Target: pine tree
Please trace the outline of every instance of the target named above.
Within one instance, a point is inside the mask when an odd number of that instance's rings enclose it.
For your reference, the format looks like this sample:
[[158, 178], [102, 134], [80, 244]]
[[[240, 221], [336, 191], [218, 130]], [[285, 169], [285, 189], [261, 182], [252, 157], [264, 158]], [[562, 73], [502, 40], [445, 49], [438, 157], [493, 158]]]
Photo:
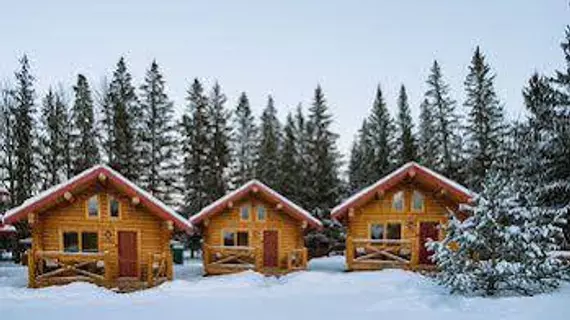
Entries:
[[[366, 163], [369, 167], [366, 169], [367, 177], [366, 185], [371, 184], [386, 175], [393, 170], [396, 164], [394, 160], [395, 156], [395, 126], [386, 106], [381, 89], [378, 85], [375, 99], [370, 116], [368, 118], [365, 131], [362, 131], [367, 135], [362, 138], [368, 142], [370, 149], [368, 149], [371, 155], [370, 160]], [[367, 144], [363, 144], [365, 148]], [[368, 150], [364, 150], [365, 154]]]
[[373, 168], [371, 164], [374, 156], [374, 150], [370, 142], [370, 136], [368, 123], [366, 119], [365, 119], [353, 143], [350, 156], [351, 156], [349, 163], [349, 193], [354, 193], [367, 186], [371, 183], [370, 172]]
[[435, 168], [438, 161], [436, 156], [437, 150], [437, 146], [435, 138], [436, 136], [435, 132], [436, 132], [434, 117], [431, 107], [427, 99], [424, 99], [420, 106], [420, 122], [418, 135], [419, 155], [419, 162], [429, 168]]
[[[463, 180], [460, 173], [461, 161], [461, 143], [459, 118], [455, 109], [455, 102], [450, 96], [449, 87], [444, 81], [440, 66], [437, 61], [434, 61], [427, 83], [428, 89], [425, 94], [425, 99], [428, 103], [422, 109], [422, 121], [432, 120], [431, 125], [424, 123], [425, 128], [431, 127], [433, 140], [426, 145], [422, 146], [423, 157], [427, 164], [428, 160], [424, 155], [433, 151], [426, 151], [427, 146], [435, 148], [433, 152], [435, 162], [432, 168], [450, 178], [459, 181]], [[427, 133], [420, 130], [421, 135]], [[425, 137], [422, 139], [429, 139], [429, 137]], [[424, 111], [429, 113], [424, 114]]]
[[108, 161], [113, 168], [121, 173], [127, 178], [133, 181], [138, 182], [140, 172], [141, 144], [141, 113], [139, 103], [132, 83], [132, 79], [131, 75], [128, 71], [124, 58], [121, 57], [113, 74], [113, 78], [109, 86], [108, 96], [105, 100], [106, 113], [104, 123], [110, 124], [112, 128], [108, 134], [106, 143], [110, 146], [108, 157]]
[[73, 176], [99, 163], [100, 157], [97, 141], [99, 137], [96, 124], [94, 106], [91, 90], [87, 78], [83, 75], [79, 73], [74, 90], [75, 98], [72, 110], [72, 122], [71, 143], [73, 163]]
[[404, 85], [401, 85], [398, 100], [398, 107], [397, 126], [398, 130], [397, 135], [397, 141], [396, 145], [397, 149], [397, 153], [398, 165], [402, 165], [411, 161], [416, 161], [417, 156], [416, 143], [413, 131], [413, 123], [409, 106], [407, 93]]
[[283, 139], [277, 170], [281, 176], [279, 191], [281, 193], [296, 203], [300, 203], [301, 193], [299, 189], [302, 178], [302, 174], [299, 163], [300, 162], [299, 145], [300, 143], [299, 138], [296, 134], [295, 121], [293, 116], [290, 112], [286, 118], [285, 124], [283, 130]]
[[216, 83], [211, 92], [209, 101], [208, 116], [210, 126], [211, 144], [211, 149], [210, 162], [212, 163], [213, 171], [211, 178], [209, 189], [214, 198], [218, 198], [222, 196], [226, 193], [228, 182], [228, 169], [230, 161], [230, 143], [231, 129], [228, 124], [229, 114], [225, 107], [226, 97], [222, 92], [220, 84]]
[[[7, 87], [0, 87], [0, 187], [4, 186], [10, 194], [14, 194], [16, 180], [15, 163], [15, 140], [14, 134], [15, 130], [14, 125], [15, 120], [14, 105], [15, 101], [11, 90]], [[6, 203], [5, 206], [10, 206], [10, 203]]]
[[46, 189], [59, 183], [68, 177], [69, 161], [69, 117], [67, 105], [63, 101], [62, 92], [57, 93], [50, 89], [44, 99], [41, 112], [41, 120], [40, 122], [42, 129], [39, 140], [41, 165], [40, 172], [42, 179], [42, 189]]
[[232, 188], [236, 188], [257, 176], [255, 171], [257, 162], [256, 146], [258, 145], [258, 129], [256, 125], [250, 108], [249, 101], [246, 94], [242, 93], [239, 98], [238, 104], [233, 115], [233, 129], [231, 143], [231, 147], [233, 155], [231, 164]]
[[177, 167], [176, 147], [173, 103], [169, 100], [165, 90], [165, 82], [156, 61], [153, 61], [146, 73], [144, 83], [141, 87], [141, 119], [142, 123], [141, 146], [142, 151], [141, 164], [141, 185], [158, 198], [170, 204], [174, 204], [172, 196], [176, 187]]
[[281, 183], [281, 178], [278, 170], [277, 169], [279, 164], [281, 144], [281, 125], [277, 117], [277, 111], [275, 107], [273, 98], [269, 95], [266, 108], [263, 111], [261, 118], [260, 131], [260, 135], [258, 151], [259, 160], [257, 164], [256, 172], [259, 179], [270, 187], [280, 191]]
[[503, 292], [516, 292], [527, 295], [550, 290], [558, 286], [561, 275], [559, 261], [548, 253], [557, 249], [556, 239], [561, 235], [561, 229], [555, 225], [559, 222], [557, 217], [537, 207], [533, 198], [529, 196], [529, 189], [522, 186], [518, 177], [513, 179], [503, 172], [492, 167], [487, 171], [482, 190], [475, 200], [469, 216], [463, 222], [452, 216], [446, 229], [446, 237], [443, 241], [427, 244], [435, 250], [434, 258], [440, 271], [438, 278], [442, 284], [450, 288], [452, 292], [494, 295]]
[[211, 146], [209, 136], [208, 102], [202, 85], [198, 79], [194, 79], [190, 89], [188, 91], [188, 108], [182, 119], [182, 129], [183, 145], [182, 149], [184, 161], [183, 168], [184, 190], [184, 210], [188, 216], [197, 212], [215, 199], [208, 189], [210, 179], [212, 172], [211, 161], [209, 158]]
[[35, 189], [35, 180], [37, 168], [36, 164], [37, 154], [37, 133], [35, 128], [36, 120], [35, 92], [33, 86], [34, 78], [31, 74], [29, 60], [25, 54], [20, 60], [20, 69], [15, 73], [16, 81], [15, 87], [13, 92], [14, 104], [14, 132], [15, 184], [14, 191], [12, 195], [14, 205], [20, 204], [32, 195], [32, 193]]
[[469, 186], [476, 191], [480, 190], [481, 184], [486, 172], [494, 161], [502, 155], [501, 149], [502, 139], [505, 133], [505, 126], [503, 118], [503, 111], [496, 94], [494, 87], [494, 83], [495, 75], [491, 74], [491, 70], [478, 46], [474, 53], [465, 82], [465, 88], [467, 97], [464, 104], [468, 111], [466, 131], [467, 141], [466, 139], [468, 161], [467, 180]]

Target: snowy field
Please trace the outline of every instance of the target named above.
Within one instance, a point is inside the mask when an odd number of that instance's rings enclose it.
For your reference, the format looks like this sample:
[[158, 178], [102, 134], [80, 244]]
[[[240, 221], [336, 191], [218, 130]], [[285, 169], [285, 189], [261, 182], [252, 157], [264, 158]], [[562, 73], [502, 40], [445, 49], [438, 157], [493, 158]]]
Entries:
[[116, 294], [105, 289], [83, 283], [76, 283], [64, 286], [39, 289], [26, 289], [26, 268], [7, 263], [0, 263], [0, 319], [82, 319], [108, 320], [113, 319], [234, 319], [311, 319], [342, 320], [391, 319], [440, 319], [570, 319], [570, 285], [566, 284], [556, 293], [524, 298], [468, 298], [448, 295], [445, 291], [420, 275], [400, 270], [373, 272], [343, 273], [343, 257], [313, 259], [309, 272], [300, 272], [279, 278], [262, 276], [253, 272], [234, 275], [202, 278], [200, 261], [187, 261], [184, 266], [176, 266], [176, 280], [151, 289], [130, 294]]

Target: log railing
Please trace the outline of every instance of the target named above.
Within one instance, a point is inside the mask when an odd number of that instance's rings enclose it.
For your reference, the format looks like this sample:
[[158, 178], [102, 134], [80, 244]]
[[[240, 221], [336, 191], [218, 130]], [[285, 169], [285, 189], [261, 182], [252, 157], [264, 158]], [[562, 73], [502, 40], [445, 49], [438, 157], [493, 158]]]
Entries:
[[404, 267], [410, 266], [412, 259], [412, 241], [408, 239], [383, 239], [379, 240], [365, 239], [353, 239], [348, 236], [346, 243], [346, 253], [348, 269], [364, 269], [388, 267], [395, 266]]
[[111, 285], [110, 273], [108, 269], [110, 265], [110, 256], [108, 252], [86, 253], [75, 253], [55, 251], [34, 251], [28, 250], [28, 261], [29, 287], [39, 287], [57, 284], [64, 284], [76, 281], [84, 281], [107, 287]]
[[257, 252], [256, 248], [245, 246], [212, 246], [205, 244], [203, 246], [203, 255], [204, 265], [206, 273], [226, 273], [237, 272], [246, 270], [255, 269]]
[[171, 258], [168, 253], [150, 253], [148, 260], [147, 281], [147, 285], [150, 287], [158, 285], [168, 280], [172, 279], [171, 271], [172, 267], [170, 264]]
[[293, 250], [289, 253], [287, 263], [288, 261], [288, 270], [290, 271], [294, 271], [303, 270], [307, 268], [308, 253], [307, 248], [303, 248], [301, 249], [297, 249]]

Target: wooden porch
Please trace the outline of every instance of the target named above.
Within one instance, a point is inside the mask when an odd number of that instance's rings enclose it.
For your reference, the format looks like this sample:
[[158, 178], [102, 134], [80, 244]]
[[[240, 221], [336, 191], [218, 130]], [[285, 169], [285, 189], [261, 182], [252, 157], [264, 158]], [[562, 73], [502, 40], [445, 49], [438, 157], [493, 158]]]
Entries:
[[277, 275], [295, 271], [305, 270], [307, 266], [308, 254], [306, 248], [296, 249], [287, 254], [286, 268], [263, 268], [263, 257], [261, 248], [248, 246], [212, 246], [205, 244], [203, 246], [203, 256], [204, 270], [207, 275], [216, 275], [234, 273], [249, 270], [253, 270], [270, 275]]
[[417, 263], [417, 256], [415, 249], [414, 241], [410, 239], [386, 239], [378, 240], [353, 238], [348, 237], [346, 241], [346, 261], [348, 270], [376, 270], [388, 268], [414, 269], [418, 268]]
[[54, 251], [37, 251], [27, 250], [28, 262], [28, 287], [33, 288], [67, 284], [78, 281], [91, 283], [120, 292], [128, 292], [152, 287], [172, 279], [171, 257], [168, 253], [149, 254], [144, 274], [141, 278], [128, 278], [114, 277], [112, 269], [116, 264], [116, 258], [108, 252], [81, 253]]

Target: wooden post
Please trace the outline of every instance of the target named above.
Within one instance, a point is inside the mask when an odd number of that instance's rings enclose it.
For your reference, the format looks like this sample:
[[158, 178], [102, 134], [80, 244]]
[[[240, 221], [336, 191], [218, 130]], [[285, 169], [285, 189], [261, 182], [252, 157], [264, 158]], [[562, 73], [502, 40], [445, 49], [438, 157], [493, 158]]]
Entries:
[[303, 249], [302, 255], [303, 263], [304, 268], [306, 269], [308, 264], [308, 250], [305, 246]]
[[210, 263], [210, 253], [208, 244], [204, 243], [203, 242], [202, 249], [202, 257], [204, 269], [205, 273], [208, 274], [208, 266]]
[[353, 240], [351, 236], [348, 236], [346, 239], [346, 251], [345, 253], [347, 269], [350, 270], [348, 271], [352, 270], [352, 266], [354, 258], [354, 249]]
[[36, 278], [35, 254], [35, 250], [27, 250], [28, 260], [28, 278], [29, 276], [28, 283], [28, 287], [31, 288], [35, 288], [37, 287]]
[[287, 270], [290, 271], [291, 271], [293, 266], [292, 261], [294, 256], [294, 252], [289, 252], [288, 256], [287, 257]]
[[110, 289], [113, 285], [111, 269], [111, 256], [109, 252], [110, 251], [104, 251], [104, 272], [105, 282], [104, 286]]
[[166, 276], [169, 281], [173, 280], [173, 261], [172, 252], [169, 250], [168, 250], [165, 256], [166, 270]]
[[153, 275], [154, 271], [153, 265], [154, 263], [154, 255], [151, 251], [149, 254], [147, 265], [147, 279], [146, 279], [148, 287], [153, 287], [154, 285]]

